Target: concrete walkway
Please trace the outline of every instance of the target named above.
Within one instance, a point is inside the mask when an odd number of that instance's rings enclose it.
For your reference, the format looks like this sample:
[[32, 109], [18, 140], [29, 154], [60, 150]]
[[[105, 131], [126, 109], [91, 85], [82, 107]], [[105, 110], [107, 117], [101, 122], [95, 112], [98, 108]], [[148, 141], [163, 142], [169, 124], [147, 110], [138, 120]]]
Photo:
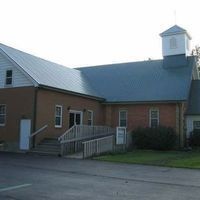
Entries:
[[71, 154], [64, 156], [64, 158], [77, 159], [83, 159], [83, 152], [79, 152], [77, 153]]

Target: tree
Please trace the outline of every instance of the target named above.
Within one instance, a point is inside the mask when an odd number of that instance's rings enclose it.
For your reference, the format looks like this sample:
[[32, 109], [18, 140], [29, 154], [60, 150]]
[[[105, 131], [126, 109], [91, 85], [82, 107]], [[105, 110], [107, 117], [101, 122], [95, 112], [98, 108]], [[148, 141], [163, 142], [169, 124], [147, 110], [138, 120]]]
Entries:
[[196, 56], [196, 63], [198, 75], [200, 78], [200, 46], [196, 45], [198, 46], [194, 46], [196, 47], [192, 50], [192, 55], [195, 56]]

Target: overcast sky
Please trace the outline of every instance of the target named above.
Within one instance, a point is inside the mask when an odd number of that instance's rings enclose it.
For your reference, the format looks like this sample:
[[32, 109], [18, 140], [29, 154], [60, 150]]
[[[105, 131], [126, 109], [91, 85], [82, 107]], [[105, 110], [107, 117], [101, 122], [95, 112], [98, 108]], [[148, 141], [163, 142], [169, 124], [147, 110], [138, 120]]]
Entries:
[[189, 32], [192, 37], [192, 46], [200, 44], [200, 16], [198, 0], [135, 0], [0, 0], [0, 43], [4, 44], [69, 67], [74, 67], [95, 65], [124, 62], [130, 62], [139, 60], [156, 59], [161, 58], [161, 39], [159, 34], [175, 24], [175, 23], [184, 28]]

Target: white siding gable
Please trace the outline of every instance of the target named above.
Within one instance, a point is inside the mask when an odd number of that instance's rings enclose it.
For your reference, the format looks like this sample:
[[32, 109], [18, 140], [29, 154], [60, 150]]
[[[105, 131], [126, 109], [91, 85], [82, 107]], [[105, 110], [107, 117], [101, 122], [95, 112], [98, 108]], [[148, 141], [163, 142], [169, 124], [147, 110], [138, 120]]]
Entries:
[[31, 80], [28, 79], [19, 69], [0, 52], [0, 88], [5, 88], [5, 84], [6, 72], [8, 70], [12, 70], [13, 72], [13, 76], [12, 87], [19, 87], [32, 86], [34, 85]]

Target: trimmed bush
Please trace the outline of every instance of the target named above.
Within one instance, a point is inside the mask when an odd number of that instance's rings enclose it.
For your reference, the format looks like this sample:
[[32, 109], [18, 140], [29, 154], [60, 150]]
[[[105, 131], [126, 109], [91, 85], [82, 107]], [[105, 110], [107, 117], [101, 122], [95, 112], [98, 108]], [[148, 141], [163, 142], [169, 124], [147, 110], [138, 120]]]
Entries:
[[195, 129], [195, 131], [194, 129], [191, 135], [189, 140], [190, 146], [199, 146], [200, 148], [200, 130], [199, 129]]
[[132, 132], [133, 139], [133, 143], [136, 148], [143, 149], [163, 150], [169, 150], [174, 148], [175, 146], [177, 137], [175, 132], [173, 128], [167, 127], [163, 127], [151, 128], [147, 127], [145, 128], [138, 128]]

